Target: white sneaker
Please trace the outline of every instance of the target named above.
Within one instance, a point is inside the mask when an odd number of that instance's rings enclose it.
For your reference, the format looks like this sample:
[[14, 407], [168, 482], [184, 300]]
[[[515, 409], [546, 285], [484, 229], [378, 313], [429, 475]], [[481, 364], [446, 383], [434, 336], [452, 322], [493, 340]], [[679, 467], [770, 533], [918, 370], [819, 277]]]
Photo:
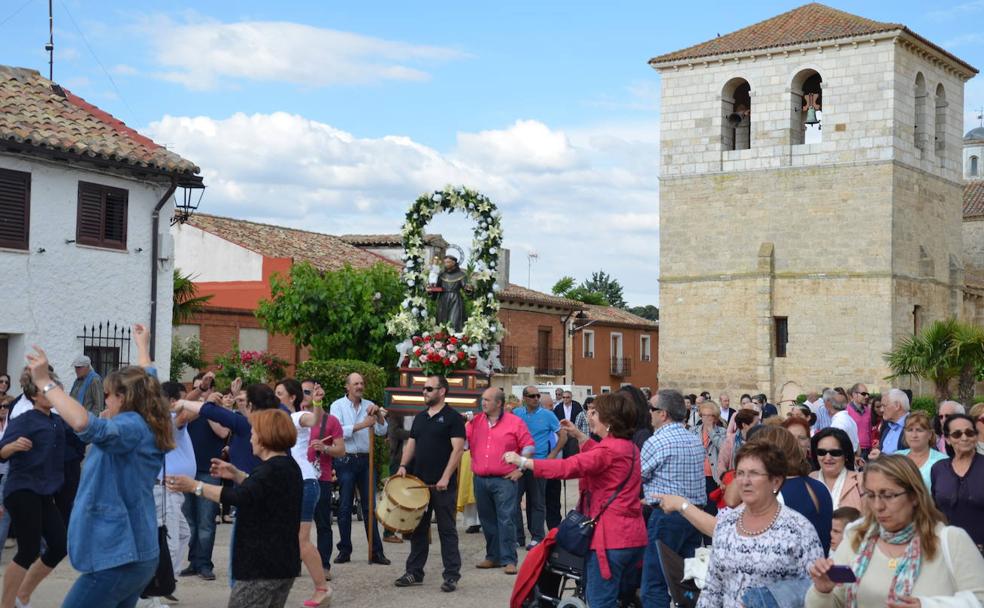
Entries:
[[15, 597], [15, 608], [31, 608], [31, 607], [30, 603], [26, 604], [22, 603], [19, 599]]

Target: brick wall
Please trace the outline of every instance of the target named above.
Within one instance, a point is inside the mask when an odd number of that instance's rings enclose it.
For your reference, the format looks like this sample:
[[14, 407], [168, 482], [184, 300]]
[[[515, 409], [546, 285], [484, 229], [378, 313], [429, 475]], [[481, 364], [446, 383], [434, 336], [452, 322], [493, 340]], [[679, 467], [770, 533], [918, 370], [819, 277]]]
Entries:
[[[246, 311], [223, 309], [207, 309], [206, 311], [195, 316], [189, 323], [200, 327], [200, 337], [204, 360], [211, 362], [218, 356], [228, 353], [238, 341], [240, 328], [261, 329], [261, 325], [251, 311]], [[307, 359], [306, 349], [297, 349], [289, 336], [270, 334], [268, 338], [268, 351], [289, 362], [288, 373], [293, 373], [297, 363]]]
[[[584, 344], [584, 331], [576, 332], [573, 341], [573, 384], [591, 386], [594, 393], [600, 393], [602, 387], [606, 386], [614, 390], [627, 383], [640, 387], [648, 387], [655, 391], [658, 387], [658, 347], [659, 333], [657, 328], [645, 329], [623, 327], [594, 323], [589, 327], [594, 333], [594, 346], [593, 357], [585, 357]], [[611, 337], [614, 332], [622, 335], [622, 357], [630, 360], [628, 368], [632, 371], [623, 376], [612, 375], [612, 346]], [[641, 335], [650, 336], [650, 361], [643, 361], [641, 349]]]
[[[506, 329], [506, 336], [503, 342], [503, 353], [510, 347], [516, 347], [516, 367], [535, 367], [537, 363], [537, 353], [540, 329], [550, 330], [550, 349], [562, 350], [564, 346], [564, 329], [561, 323], [568, 313], [554, 309], [525, 307], [503, 303], [498, 316]], [[563, 368], [563, 360], [559, 364]]]

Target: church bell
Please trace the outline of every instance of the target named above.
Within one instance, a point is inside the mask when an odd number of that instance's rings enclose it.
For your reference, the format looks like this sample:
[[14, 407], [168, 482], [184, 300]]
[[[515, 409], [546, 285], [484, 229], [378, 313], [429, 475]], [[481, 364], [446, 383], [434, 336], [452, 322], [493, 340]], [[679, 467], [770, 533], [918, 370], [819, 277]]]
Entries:
[[817, 115], [816, 109], [811, 107], [807, 109], [807, 112], [805, 122], [806, 125], [817, 125], [821, 123]]

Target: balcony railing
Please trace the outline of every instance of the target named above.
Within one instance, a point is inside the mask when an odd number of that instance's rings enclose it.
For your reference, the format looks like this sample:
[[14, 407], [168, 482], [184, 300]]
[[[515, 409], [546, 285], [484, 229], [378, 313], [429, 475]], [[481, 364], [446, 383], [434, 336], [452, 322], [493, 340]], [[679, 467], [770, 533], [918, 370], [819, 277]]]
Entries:
[[500, 359], [502, 366], [501, 373], [508, 374], [513, 374], [517, 372], [519, 357], [519, 351], [517, 346], [504, 346], [501, 348]]
[[541, 375], [563, 375], [565, 370], [564, 359], [564, 350], [551, 348], [547, 349], [541, 349], [537, 348], [535, 352], [536, 356], [535, 363], [535, 373]]
[[612, 376], [621, 377], [631, 376], [631, 358], [619, 357], [613, 357], [611, 360], [611, 365], [610, 372]]

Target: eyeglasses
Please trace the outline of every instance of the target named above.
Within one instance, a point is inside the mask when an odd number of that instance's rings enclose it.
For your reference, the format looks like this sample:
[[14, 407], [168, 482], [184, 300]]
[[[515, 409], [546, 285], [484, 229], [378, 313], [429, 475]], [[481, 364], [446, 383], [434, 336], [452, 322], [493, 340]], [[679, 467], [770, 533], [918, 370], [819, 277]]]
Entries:
[[524, 394], [524, 397], [527, 398], [538, 398], [541, 396], [537, 393], [533, 393], [535, 394]]
[[844, 456], [844, 450], [840, 449], [831, 449], [833, 450], [820, 449], [818, 448], [815, 452], [818, 457], [823, 457], [828, 455], [834, 458], [839, 458]]
[[739, 480], [747, 479], [754, 480], [766, 477], [768, 477], [768, 473], [757, 471], [748, 471], [740, 470], [735, 472], [735, 478]]
[[874, 503], [879, 500], [887, 504], [888, 503], [900, 497], [908, 494], [908, 491], [904, 491], [893, 493], [886, 492], [876, 493], [871, 491], [861, 492], [861, 497], [869, 503]]
[[968, 429], [964, 430], [959, 430], [953, 431], [949, 433], [948, 437], [959, 440], [965, 436], [968, 438], [973, 438], [977, 436], [977, 432], [976, 429]]

